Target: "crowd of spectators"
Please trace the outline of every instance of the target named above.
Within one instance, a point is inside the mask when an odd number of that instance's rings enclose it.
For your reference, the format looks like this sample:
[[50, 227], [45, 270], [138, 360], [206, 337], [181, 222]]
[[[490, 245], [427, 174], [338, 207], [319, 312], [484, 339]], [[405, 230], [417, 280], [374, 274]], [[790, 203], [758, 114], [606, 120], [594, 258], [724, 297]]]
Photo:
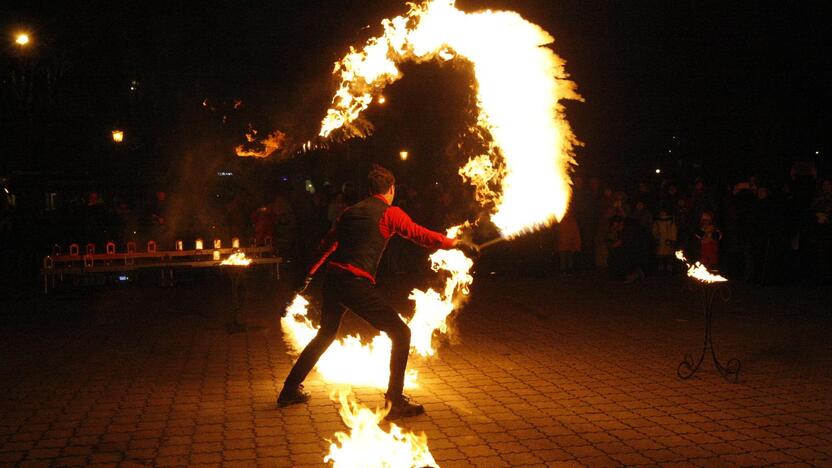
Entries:
[[611, 184], [606, 184], [597, 177], [575, 177], [573, 199], [566, 217], [555, 229], [560, 271], [569, 274], [577, 269], [607, 271], [612, 278], [632, 283], [648, 275], [664, 275], [680, 273], [685, 267], [673, 257], [676, 250], [682, 250], [691, 262], [697, 261], [732, 278], [762, 285], [809, 278], [825, 283], [830, 281], [830, 248], [832, 244], [832, 179], [794, 169], [782, 182], [770, 182], [752, 175], [730, 184], [712, 184], [698, 177], [688, 185], [670, 179], [638, 182], [631, 190]]
[[[602, 271], [614, 280], [633, 282], [649, 275], [682, 275], [684, 266], [673, 255], [682, 249], [688, 258], [730, 277], [761, 285], [805, 278], [829, 283], [832, 248], [832, 179], [794, 170], [778, 184], [751, 175], [731, 184], [716, 184], [700, 178], [686, 182], [663, 177], [621, 186], [591, 175], [573, 176], [574, 193], [565, 219], [546, 231], [512, 242], [520, 246], [498, 261], [496, 266], [525, 272], [543, 262], [542, 272], [568, 275]], [[21, 261], [30, 262], [52, 251], [53, 245], [96, 243], [99, 253], [107, 241], [115, 241], [120, 251], [129, 240], [141, 247], [151, 239], [162, 249], [172, 249], [176, 240], [183, 240], [187, 249], [198, 236], [206, 240], [238, 237], [246, 246], [251, 242], [263, 245], [268, 237], [286, 260], [306, 264], [315, 253], [317, 243], [337, 219], [342, 210], [362, 197], [358, 183], [348, 181], [342, 184], [327, 184], [317, 189], [286, 183], [269, 193], [256, 195], [240, 190], [227, 192], [213, 200], [197, 200], [160, 189], [138, 198], [129, 198], [115, 193], [85, 192], [29, 223], [31, 229], [15, 229], [15, 224], [27, 224], [8, 203], [3, 205], [0, 232], [4, 245], [38, 245], [38, 252]], [[437, 184], [426, 187], [399, 186], [396, 202], [418, 223], [439, 231], [467, 220], [476, 210], [465, 196]], [[381, 269], [386, 273], [422, 271], [426, 266], [424, 253], [402, 240], [393, 239]]]

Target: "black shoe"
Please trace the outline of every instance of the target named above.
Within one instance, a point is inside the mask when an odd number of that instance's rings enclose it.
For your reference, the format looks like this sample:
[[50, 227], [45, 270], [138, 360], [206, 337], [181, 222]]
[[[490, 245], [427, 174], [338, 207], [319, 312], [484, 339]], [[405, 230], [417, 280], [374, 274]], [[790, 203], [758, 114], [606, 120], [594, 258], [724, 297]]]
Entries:
[[279, 396], [277, 403], [278, 407], [283, 407], [306, 402], [311, 398], [311, 394], [303, 390], [303, 385], [300, 385], [293, 389], [288, 389], [284, 387]]
[[394, 400], [387, 398], [387, 401], [390, 405], [390, 410], [384, 418], [389, 420], [417, 416], [425, 413], [424, 406], [413, 402], [405, 395], [402, 395]]

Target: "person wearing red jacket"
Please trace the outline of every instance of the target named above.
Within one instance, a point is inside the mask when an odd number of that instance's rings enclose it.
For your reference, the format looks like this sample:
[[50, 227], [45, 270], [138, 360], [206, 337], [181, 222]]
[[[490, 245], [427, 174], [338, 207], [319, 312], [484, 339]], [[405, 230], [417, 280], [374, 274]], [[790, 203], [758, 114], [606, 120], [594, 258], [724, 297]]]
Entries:
[[391, 172], [375, 164], [367, 177], [371, 196], [345, 209], [337, 222], [320, 244], [324, 254], [309, 270], [304, 289], [318, 270], [325, 265], [326, 274], [323, 286], [323, 301], [320, 327], [317, 334], [301, 353], [285, 381], [277, 405], [281, 407], [308, 401], [311, 395], [303, 390], [302, 383], [322, 355], [334, 340], [345, 310], [350, 310], [390, 337], [392, 344], [389, 382], [385, 397], [390, 407], [389, 419], [419, 415], [424, 412], [423, 406], [413, 402], [403, 394], [404, 378], [409, 353], [411, 333], [407, 325], [393, 308], [384, 301], [374, 286], [379, 263], [388, 241], [393, 235], [398, 235], [424, 247], [432, 249], [446, 249], [457, 248], [474, 255], [479, 247], [469, 242], [452, 239], [418, 225], [399, 207], [391, 206], [395, 195], [395, 178]]

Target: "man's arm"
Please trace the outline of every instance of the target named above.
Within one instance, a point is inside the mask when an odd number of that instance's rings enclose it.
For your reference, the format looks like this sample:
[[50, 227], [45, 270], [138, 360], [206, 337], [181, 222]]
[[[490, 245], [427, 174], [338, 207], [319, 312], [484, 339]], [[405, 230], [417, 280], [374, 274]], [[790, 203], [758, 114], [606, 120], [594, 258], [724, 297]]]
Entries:
[[309, 270], [307, 276], [310, 277], [314, 276], [318, 270], [326, 261], [331, 254], [337, 249], [338, 245], [336, 233], [337, 223], [336, 226], [329, 230], [323, 239], [322, 239], [318, 249], [321, 253], [319, 260], [312, 265]]
[[400, 207], [389, 207], [380, 220], [379, 227], [383, 237], [388, 238], [397, 234], [417, 244], [427, 248], [436, 249], [450, 249], [456, 247], [459, 241], [447, 237], [439, 233], [423, 227], [412, 221], [412, 220]]

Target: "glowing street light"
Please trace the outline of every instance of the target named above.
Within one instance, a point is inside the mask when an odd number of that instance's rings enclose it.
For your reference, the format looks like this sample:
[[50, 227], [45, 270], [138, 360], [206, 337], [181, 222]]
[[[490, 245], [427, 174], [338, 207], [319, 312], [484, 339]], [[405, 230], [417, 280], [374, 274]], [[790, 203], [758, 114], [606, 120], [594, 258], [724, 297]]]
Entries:
[[380, 96], [377, 101], [380, 104], [385, 104], [386, 102], [386, 98], [384, 96]]
[[25, 46], [29, 44], [30, 40], [30, 38], [28, 34], [24, 33], [20, 33], [16, 36], [15, 43], [21, 46]]
[[406, 161], [407, 160], [409, 155], [408, 151], [400, 151], [399, 156], [402, 161]]
[[112, 138], [113, 142], [118, 143], [119, 143], [123, 142], [124, 136], [124, 131], [123, 131], [119, 129], [116, 129], [112, 131]]
[[655, 173], [657, 174], [661, 174], [661, 172], [662, 172], [660, 168], [656, 168], [658, 169], [655, 169]]

